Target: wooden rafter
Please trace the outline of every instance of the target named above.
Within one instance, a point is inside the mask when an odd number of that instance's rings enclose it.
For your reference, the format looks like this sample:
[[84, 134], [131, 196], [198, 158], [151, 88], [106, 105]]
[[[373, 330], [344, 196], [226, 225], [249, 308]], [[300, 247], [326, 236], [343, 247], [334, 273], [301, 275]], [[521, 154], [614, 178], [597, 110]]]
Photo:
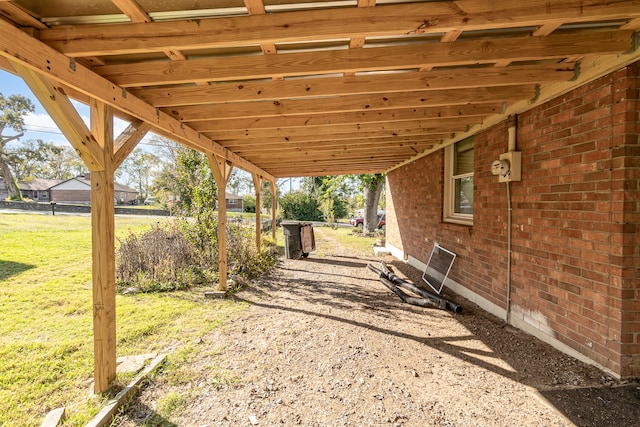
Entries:
[[12, 60], [16, 64], [20, 64], [38, 74], [44, 75], [48, 78], [64, 84], [92, 97], [98, 99], [127, 114], [150, 124], [154, 131], [177, 141], [187, 146], [202, 152], [210, 151], [236, 164], [241, 168], [250, 172], [258, 172], [266, 176], [271, 176], [254, 165], [216, 144], [208, 138], [184, 125], [117, 86], [92, 72], [79, 64], [75, 64], [66, 57], [0, 19], [0, 55]]
[[301, 76], [322, 73], [334, 73], [413, 69], [426, 65], [437, 66], [456, 66], [492, 63], [499, 60], [524, 61], [558, 58], [578, 55], [620, 53], [632, 49], [632, 31], [603, 31], [565, 34], [552, 34], [546, 37], [508, 37], [489, 42], [484, 40], [460, 40], [455, 43], [444, 43], [361, 49], [338, 50], [326, 52], [310, 52], [290, 53], [285, 55], [239, 56], [228, 58], [214, 58], [165, 63], [147, 62], [100, 66], [93, 68], [96, 72], [119, 86], [126, 87], [187, 83], [194, 81], [219, 81], [233, 79], [254, 79], [267, 78], [274, 73], [286, 76]]
[[249, 118], [272, 117], [270, 116], [319, 114], [335, 112], [353, 112], [383, 110], [402, 108], [416, 108], [452, 105], [466, 105], [472, 98], [476, 103], [506, 101], [535, 96], [535, 84], [517, 86], [474, 88], [454, 90], [417, 91], [405, 93], [355, 95], [342, 98], [328, 98], [293, 100], [283, 100], [275, 102], [263, 102], [257, 105], [253, 103], [228, 103], [213, 110], [205, 106], [188, 106], [168, 110], [176, 119], [187, 122], [216, 119]]
[[[243, 0], [248, 14], [230, 4], [214, 9], [194, 8], [182, 10], [139, 0], [95, 0], [117, 6], [132, 22], [121, 24], [122, 15], [57, 17], [50, 12], [60, 0], [52, 0], [52, 7], [39, 7], [36, 14], [25, 3], [9, 12], [0, 0], [0, 10], [10, 26], [21, 29], [21, 36], [12, 34], [0, 24], [0, 47], [0, 68], [15, 72], [5, 58], [10, 58], [45, 76], [72, 97], [86, 100], [92, 97], [111, 105], [118, 115], [131, 123], [144, 122], [154, 131], [198, 150], [210, 152], [268, 180], [303, 167], [295, 176], [349, 169], [394, 167], [436, 149], [504, 118], [506, 113], [524, 111], [554, 93], [599, 75], [602, 58], [614, 58], [612, 63], [621, 66], [632, 62], [637, 44], [632, 33], [640, 27], [640, 5], [636, 0], [598, 1], [566, 0], [525, 0], [518, 2], [471, 0], [378, 4], [373, 0], [359, 0], [350, 4], [274, 4], [259, 0]], [[366, 163], [362, 154], [369, 149], [376, 150]], [[131, 140], [124, 148], [136, 145]]]
[[563, 22], [568, 24], [598, 21], [610, 21], [640, 17], [636, 1], [618, 1], [613, 4], [598, 2], [588, 5], [578, 0], [566, 1], [527, 0], [518, 2], [500, 2], [470, 1], [463, 4], [457, 3], [457, 13], [447, 1], [387, 5], [372, 7], [342, 8], [337, 15], [333, 9], [325, 9], [239, 17], [226, 17], [189, 21], [140, 24], [129, 24], [81, 26], [48, 29], [41, 32], [41, 39], [57, 50], [71, 56], [94, 56], [139, 53], [172, 49], [182, 50], [231, 47], [240, 44], [244, 45], [329, 39], [348, 39], [354, 34], [364, 37], [371, 37], [402, 34], [420, 34], [439, 33], [456, 30], [475, 31], [490, 29], [537, 27], [550, 20]]
[[378, 75], [366, 75], [348, 78], [313, 78], [297, 80], [258, 82], [224, 83], [204, 87], [183, 87], [132, 89], [132, 93], [154, 106], [160, 107], [237, 102], [276, 100], [290, 98], [302, 99], [306, 97], [337, 96], [395, 92], [411, 92], [421, 90], [436, 90], [499, 86], [520, 85], [526, 83], [545, 83], [571, 80], [575, 75], [575, 71], [572, 67], [561, 64], [537, 64], [524, 66], [513, 66], [506, 70], [491, 68], [483, 68], [436, 70], [425, 72]]
[[325, 113], [302, 115], [284, 115], [271, 117], [228, 119], [213, 120], [193, 122], [189, 125], [200, 132], [213, 132], [221, 130], [232, 130], [236, 129], [245, 130], [288, 128], [316, 126], [332, 126], [345, 124], [386, 123], [400, 121], [407, 121], [448, 118], [460, 118], [470, 116], [482, 116], [500, 113], [504, 107], [502, 102], [492, 102], [463, 105], [417, 108], [407, 108], [349, 112]]

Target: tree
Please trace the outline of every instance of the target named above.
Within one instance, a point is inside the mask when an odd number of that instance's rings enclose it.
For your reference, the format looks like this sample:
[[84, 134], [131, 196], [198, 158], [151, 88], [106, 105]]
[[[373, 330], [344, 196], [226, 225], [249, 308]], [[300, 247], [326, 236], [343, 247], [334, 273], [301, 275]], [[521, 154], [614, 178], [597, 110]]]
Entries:
[[6, 151], [8, 161], [15, 174], [15, 178], [19, 181], [27, 182], [36, 178], [53, 179], [69, 179], [82, 173], [85, 169], [83, 162], [72, 147], [68, 146], [59, 146], [49, 142], [45, 142], [41, 140], [29, 140], [22, 146], [17, 149], [10, 152]]
[[[9, 165], [8, 155], [5, 150], [6, 144], [21, 137], [25, 128], [24, 118], [27, 114], [35, 111], [35, 107], [31, 100], [21, 95], [12, 95], [7, 98], [0, 92], [0, 172], [3, 178], [8, 192], [9, 198], [20, 200], [22, 199], [21, 194]], [[2, 135], [6, 128], [12, 129], [19, 134], [11, 136]]]
[[286, 193], [280, 200], [280, 206], [284, 218], [287, 219], [314, 221], [321, 221], [323, 218], [323, 214], [319, 211], [317, 199], [313, 197], [307, 192], [302, 190]]
[[303, 179], [302, 188], [308, 192], [316, 201], [318, 208], [322, 213], [325, 221], [334, 222], [336, 218], [344, 218], [347, 214], [347, 200], [350, 189], [350, 180], [346, 175], [334, 176], [308, 177]]
[[241, 194], [245, 190], [249, 191], [253, 186], [253, 182], [251, 176], [246, 172], [238, 168], [234, 168], [229, 178], [227, 185], [228, 190], [232, 193], [237, 195]]
[[210, 208], [214, 207], [217, 200], [217, 187], [207, 159], [205, 155], [192, 149], [184, 148], [178, 154], [175, 175], [176, 180], [174, 184], [176, 190], [176, 194], [180, 199], [179, 206], [186, 215], [192, 215], [197, 216], [199, 212], [206, 211]]
[[363, 232], [365, 233], [374, 232], [377, 228], [378, 222], [377, 213], [377, 209], [385, 178], [385, 174], [361, 174], [363, 175], [356, 175], [364, 194], [364, 205]]
[[150, 195], [151, 187], [151, 178], [158, 174], [159, 161], [158, 157], [154, 154], [144, 151], [137, 147], [121, 165], [116, 173], [119, 178], [126, 173], [127, 185], [134, 185], [143, 199]]

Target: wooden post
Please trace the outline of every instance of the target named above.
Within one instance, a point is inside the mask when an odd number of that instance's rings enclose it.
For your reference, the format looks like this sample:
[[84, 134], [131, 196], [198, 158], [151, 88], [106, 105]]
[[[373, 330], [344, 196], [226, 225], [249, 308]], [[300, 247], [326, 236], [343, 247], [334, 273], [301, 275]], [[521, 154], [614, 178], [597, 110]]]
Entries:
[[262, 178], [257, 174], [252, 172], [252, 176], [254, 185], [256, 204], [255, 221], [256, 233], [255, 231], [256, 239], [256, 247], [259, 253], [260, 252], [261, 246], [261, 215], [260, 208], [261, 204], [260, 195], [261, 197]]
[[272, 237], [275, 243], [276, 239], [276, 220], [277, 202], [276, 185], [275, 180], [270, 181], [270, 182], [272, 197]]
[[102, 102], [92, 99], [90, 104], [91, 118], [91, 131], [103, 153], [103, 170], [91, 171], [91, 205], [93, 284], [94, 358], [95, 392], [105, 392], [116, 375], [116, 336], [115, 273], [114, 204], [113, 132], [113, 114], [111, 108]]
[[217, 187], [218, 195], [218, 230], [217, 235], [218, 241], [219, 263], [219, 291], [227, 291], [227, 237], [226, 200], [226, 186], [232, 171], [233, 167], [230, 162], [225, 161], [225, 159], [216, 155], [211, 152], [206, 153]]
[[100, 393], [108, 390], [109, 384], [116, 376], [115, 269], [114, 206], [113, 121], [112, 109], [100, 101], [92, 100], [90, 105], [91, 115], [91, 130], [86, 126], [62, 88], [56, 83], [42, 76], [18, 62], [11, 63], [55, 122], [91, 172], [92, 259], [94, 350], [94, 392]]

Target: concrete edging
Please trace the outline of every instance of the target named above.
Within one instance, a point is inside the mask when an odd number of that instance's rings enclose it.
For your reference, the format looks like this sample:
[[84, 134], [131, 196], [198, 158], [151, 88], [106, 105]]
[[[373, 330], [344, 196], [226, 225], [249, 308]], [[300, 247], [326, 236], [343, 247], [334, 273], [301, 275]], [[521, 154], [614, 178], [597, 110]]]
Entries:
[[164, 362], [167, 354], [160, 354], [154, 358], [144, 370], [122, 390], [97, 414], [87, 423], [85, 427], [102, 427], [110, 424], [114, 416], [120, 407], [130, 401], [133, 396], [137, 393], [140, 382], [151, 372]]

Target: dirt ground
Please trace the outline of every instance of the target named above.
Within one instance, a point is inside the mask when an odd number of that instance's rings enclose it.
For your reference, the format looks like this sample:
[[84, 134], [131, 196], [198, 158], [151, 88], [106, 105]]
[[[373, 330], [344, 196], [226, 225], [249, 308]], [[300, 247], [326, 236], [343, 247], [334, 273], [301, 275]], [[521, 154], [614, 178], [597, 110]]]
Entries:
[[[317, 250], [306, 260], [282, 260], [275, 272], [249, 285], [234, 298], [251, 303], [243, 317], [230, 322], [224, 330], [203, 337], [195, 344], [202, 350], [191, 368], [198, 372], [194, 380], [180, 385], [162, 379], [162, 373], [150, 382], [112, 425], [122, 427], [141, 425], [192, 426], [276, 426], [280, 425], [333, 426], [640, 426], [640, 384], [622, 384], [595, 368], [572, 359], [536, 339], [507, 325], [460, 297], [445, 292], [445, 296], [465, 307], [461, 314], [404, 304], [378, 281], [376, 275], [365, 266], [385, 260], [397, 274], [419, 285], [420, 272], [393, 258], [350, 253], [316, 228]], [[169, 419], [160, 416], [158, 405], [169, 396], [189, 396]]]

